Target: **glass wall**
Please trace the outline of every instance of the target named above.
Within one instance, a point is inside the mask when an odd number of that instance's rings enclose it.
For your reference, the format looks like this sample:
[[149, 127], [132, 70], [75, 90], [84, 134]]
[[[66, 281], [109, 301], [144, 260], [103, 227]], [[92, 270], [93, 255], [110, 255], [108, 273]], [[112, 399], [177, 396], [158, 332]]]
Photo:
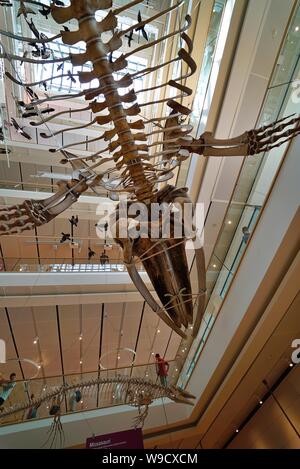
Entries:
[[[221, 61], [229, 28], [232, 13], [235, 1], [219, 0], [214, 2], [205, 46], [203, 59], [193, 105], [193, 110], [190, 119], [190, 123], [194, 128], [191, 134], [194, 138], [198, 138], [204, 131], [218, 76]], [[189, 170], [193, 165], [193, 156], [181, 164], [177, 179], [177, 185], [182, 188], [185, 184]]]
[[[207, 275], [207, 289], [208, 301], [203, 321], [197, 341], [193, 343], [179, 379], [179, 386], [185, 386], [203, 349], [209, 333], [220, 310], [224, 298], [231, 284], [234, 275], [237, 270], [244, 252], [251, 239], [251, 235], [257, 222], [261, 208], [265, 202], [275, 177], [286, 153], [288, 143], [284, 143], [279, 147], [263, 153], [245, 158], [243, 166], [223, 223], [218, 239], [208, 266]], [[299, 74], [300, 52], [300, 4], [299, 1], [277, 61], [256, 127], [262, 126], [292, 114], [300, 112], [300, 78]]]

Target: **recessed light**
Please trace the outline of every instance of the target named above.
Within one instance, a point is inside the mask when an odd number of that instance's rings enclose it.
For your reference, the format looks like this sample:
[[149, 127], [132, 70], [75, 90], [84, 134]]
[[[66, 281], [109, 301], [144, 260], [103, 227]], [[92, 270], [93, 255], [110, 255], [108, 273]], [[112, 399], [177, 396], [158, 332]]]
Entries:
[[235, 432], [238, 433], [239, 431], [239, 429], [236, 429]]
[[233, 221], [229, 220], [228, 219], [227, 224], [231, 225], [233, 223], [231, 222]]
[[218, 266], [215, 264], [213, 264], [213, 268], [216, 268]]
[[261, 401], [260, 399], [259, 404], [262, 405], [263, 403], [262, 399]]
[[289, 366], [292, 367], [293, 367], [293, 363], [289, 363]]

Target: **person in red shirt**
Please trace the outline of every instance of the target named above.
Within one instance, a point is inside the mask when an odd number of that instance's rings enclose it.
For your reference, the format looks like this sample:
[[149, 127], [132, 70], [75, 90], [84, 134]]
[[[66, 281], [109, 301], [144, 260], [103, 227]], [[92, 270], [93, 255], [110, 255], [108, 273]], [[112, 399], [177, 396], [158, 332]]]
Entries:
[[156, 370], [158, 377], [159, 375], [160, 381], [162, 386], [167, 387], [167, 379], [169, 368], [169, 363], [166, 361], [157, 353], [155, 356], [156, 360]]

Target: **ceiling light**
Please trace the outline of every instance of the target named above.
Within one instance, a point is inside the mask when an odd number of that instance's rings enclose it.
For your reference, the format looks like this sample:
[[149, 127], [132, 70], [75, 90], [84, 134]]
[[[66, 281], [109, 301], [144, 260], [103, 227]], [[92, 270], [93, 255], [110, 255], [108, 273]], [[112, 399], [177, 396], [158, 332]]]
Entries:
[[261, 401], [260, 399], [259, 404], [262, 405], [263, 403], [262, 399]]
[[37, 336], [36, 336], [33, 341], [33, 344], [37, 344], [39, 339]]
[[229, 220], [228, 219], [227, 224], [231, 225], [233, 223], [231, 222], [233, 221]]
[[176, 367], [175, 371], [177, 372], [178, 370]]
[[154, 352], [151, 352], [151, 355], [154, 355]]
[[289, 364], [290, 367], [293, 367], [293, 363], [291, 361]]
[[38, 365], [38, 369], [41, 369], [41, 365]]
[[81, 361], [83, 360], [80, 360], [80, 364], [81, 366], [83, 362]]
[[158, 328], [157, 333], [160, 333], [160, 330]]
[[183, 354], [185, 350], [183, 348], [182, 350]]
[[299, 26], [296, 26], [295, 28], [295, 32], [298, 32], [299, 30]]
[[80, 341], [83, 340], [83, 336], [84, 335], [80, 334], [79, 339]]
[[238, 433], [239, 431], [239, 429], [236, 429], [235, 432]]
[[215, 264], [213, 264], [213, 268], [216, 268], [218, 266]]
[[117, 359], [120, 360], [120, 356], [118, 356]]
[[83, 404], [83, 400], [81, 400], [80, 403]]

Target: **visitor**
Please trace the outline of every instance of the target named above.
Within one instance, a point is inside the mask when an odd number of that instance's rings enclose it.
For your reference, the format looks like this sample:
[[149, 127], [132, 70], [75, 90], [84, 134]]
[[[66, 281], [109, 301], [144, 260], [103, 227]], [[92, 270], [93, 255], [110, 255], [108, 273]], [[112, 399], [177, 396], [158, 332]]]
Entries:
[[11, 373], [8, 381], [2, 378], [0, 378], [0, 384], [2, 387], [2, 391], [0, 395], [0, 410], [3, 411], [3, 405], [4, 403], [10, 395], [12, 391], [16, 385], [15, 381], [16, 377], [16, 373]]
[[245, 226], [242, 228], [243, 236], [243, 242], [246, 244], [248, 241], [251, 233], [250, 232], [247, 226]]
[[[36, 403], [29, 408], [26, 419], [33, 419], [37, 417], [37, 411], [41, 404], [42, 403]], [[30, 402], [32, 403], [34, 399], [34, 394], [31, 394], [30, 398]]]
[[51, 407], [49, 411], [49, 415], [57, 417], [59, 417], [61, 412], [60, 401], [59, 396], [55, 397], [53, 397]]
[[160, 380], [162, 386], [166, 387], [167, 385], [167, 379], [169, 368], [169, 363], [166, 361], [157, 353], [155, 356], [156, 362], [156, 368], [157, 376], [159, 376]]
[[79, 403], [81, 401], [82, 397], [81, 391], [79, 390], [73, 390], [70, 396], [69, 401], [69, 411], [71, 412], [75, 412], [77, 409], [77, 403]]
[[109, 258], [105, 252], [105, 249], [102, 254], [100, 256], [100, 264], [103, 265], [107, 264], [109, 262]]
[[95, 256], [96, 252], [94, 251], [89, 247], [88, 248], [88, 259], [91, 260], [91, 258]]

